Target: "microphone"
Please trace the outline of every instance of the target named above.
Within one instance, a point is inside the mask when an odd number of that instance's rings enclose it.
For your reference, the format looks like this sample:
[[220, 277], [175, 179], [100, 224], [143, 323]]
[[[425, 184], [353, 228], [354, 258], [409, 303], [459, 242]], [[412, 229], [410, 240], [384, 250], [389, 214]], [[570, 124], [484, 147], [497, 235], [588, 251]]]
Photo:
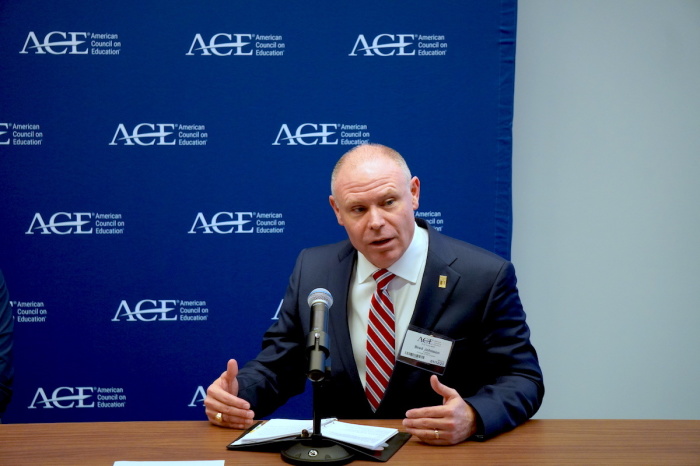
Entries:
[[323, 463], [337, 465], [346, 464], [353, 460], [354, 454], [335, 441], [323, 436], [321, 432], [322, 407], [321, 396], [321, 391], [327, 389], [322, 382], [326, 377], [330, 377], [330, 371], [326, 370], [326, 361], [330, 357], [329, 340], [327, 333], [327, 313], [333, 302], [332, 296], [328, 290], [321, 288], [316, 288], [310, 293], [307, 300], [310, 307], [310, 331], [307, 337], [308, 368], [307, 377], [313, 382], [313, 432], [310, 438], [302, 438], [287, 448], [283, 449], [280, 453], [285, 462], [297, 465], [307, 465]]
[[328, 311], [334, 302], [330, 292], [323, 288], [316, 288], [309, 295], [307, 301], [311, 309], [310, 324], [310, 331], [307, 337], [307, 348], [309, 364], [307, 376], [311, 381], [316, 382], [322, 381], [326, 375], [326, 360], [329, 356], [330, 352], [330, 339], [327, 333], [327, 317]]

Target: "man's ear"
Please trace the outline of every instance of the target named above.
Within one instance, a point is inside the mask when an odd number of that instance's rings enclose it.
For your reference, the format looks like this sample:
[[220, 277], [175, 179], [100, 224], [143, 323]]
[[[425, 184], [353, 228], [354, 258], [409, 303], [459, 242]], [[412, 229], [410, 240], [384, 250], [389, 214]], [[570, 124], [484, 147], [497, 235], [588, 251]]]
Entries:
[[339, 206], [337, 205], [335, 200], [333, 196], [331, 194], [329, 197], [329, 202], [336, 216], [338, 224], [342, 226], [344, 226], [343, 222], [341, 218]]
[[412, 204], [413, 210], [417, 210], [419, 206], [420, 186], [420, 182], [418, 178], [414, 176], [410, 182], [410, 190], [412, 198]]

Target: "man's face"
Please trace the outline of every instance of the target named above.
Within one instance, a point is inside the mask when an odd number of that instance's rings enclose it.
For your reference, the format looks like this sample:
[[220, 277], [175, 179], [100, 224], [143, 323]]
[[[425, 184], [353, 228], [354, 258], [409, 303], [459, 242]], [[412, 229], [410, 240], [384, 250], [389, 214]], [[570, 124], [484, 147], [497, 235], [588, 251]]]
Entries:
[[406, 175], [394, 161], [381, 155], [356, 164], [347, 164], [341, 168], [336, 177], [334, 193], [329, 199], [340, 225], [344, 226], [352, 245], [359, 251], [374, 265], [379, 268], [387, 268], [397, 261], [407, 249], [413, 237], [415, 223], [413, 211], [418, 208], [420, 185], [418, 178], [414, 177], [409, 181]]

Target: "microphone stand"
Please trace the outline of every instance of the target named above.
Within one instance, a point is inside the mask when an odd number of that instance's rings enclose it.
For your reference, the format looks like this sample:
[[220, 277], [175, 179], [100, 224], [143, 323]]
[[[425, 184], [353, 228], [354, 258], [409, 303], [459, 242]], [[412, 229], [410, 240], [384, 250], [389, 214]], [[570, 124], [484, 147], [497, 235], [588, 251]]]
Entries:
[[[310, 437], [300, 437], [298, 442], [288, 448], [281, 451], [282, 459], [288, 463], [298, 465], [318, 464], [339, 465], [346, 464], [354, 460], [354, 454], [350, 452], [344, 447], [333, 440], [323, 437], [321, 430], [321, 394], [324, 389], [324, 381], [330, 377], [330, 371], [327, 367], [324, 373], [311, 373], [308, 378], [312, 380], [313, 396], [313, 432]], [[312, 332], [308, 338], [313, 341], [312, 355], [317, 349], [316, 354], [320, 354], [323, 343], [319, 341], [323, 338], [318, 332]]]

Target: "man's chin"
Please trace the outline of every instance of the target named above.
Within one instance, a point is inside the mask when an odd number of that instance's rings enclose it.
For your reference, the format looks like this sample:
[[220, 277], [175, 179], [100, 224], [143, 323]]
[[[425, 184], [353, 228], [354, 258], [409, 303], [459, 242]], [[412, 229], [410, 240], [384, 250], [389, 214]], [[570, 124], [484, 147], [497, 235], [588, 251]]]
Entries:
[[382, 251], [378, 252], [376, 251], [369, 253], [364, 253], [365, 257], [374, 265], [379, 268], [387, 268], [394, 264], [398, 258], [396, 255], [395, 251], [390, 250], [386, 251]]

